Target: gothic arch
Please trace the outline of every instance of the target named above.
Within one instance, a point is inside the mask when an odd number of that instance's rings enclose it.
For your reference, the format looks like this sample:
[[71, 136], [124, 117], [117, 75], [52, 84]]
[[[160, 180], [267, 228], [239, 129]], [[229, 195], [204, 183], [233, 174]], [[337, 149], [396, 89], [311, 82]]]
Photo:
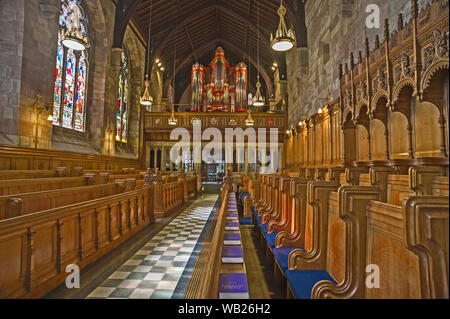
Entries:
[[416, 92], [416, 86], [413, 80], [409, 78], [404, 78], [406, 79], [402, 79], [395, 87], [393, 91], [391, 105], [394, 106], [398, 102], [400, 94], [405, 87], [411, 87], [413, 90], [413, 92]]
[[442, 60], [435, 63], [427, 69], [422, 77], [420, 95], [421, 93], [422, 99], [425, 94], [427, 89], [429, 89], [432, 82], [434, 76], [442, 70], [447, 69], [447, 73], [449, 69], [449, 60]]
[[371, 105], [370, 109], [372, 113], [377, 107], [377, 105], [380, 99], [385, 98], [387, 102], [386, 105], [387, 108], [389, 104], [389, 100], [388, 93], [385, 91], [380, 91], [376, 93], [372, 99]]

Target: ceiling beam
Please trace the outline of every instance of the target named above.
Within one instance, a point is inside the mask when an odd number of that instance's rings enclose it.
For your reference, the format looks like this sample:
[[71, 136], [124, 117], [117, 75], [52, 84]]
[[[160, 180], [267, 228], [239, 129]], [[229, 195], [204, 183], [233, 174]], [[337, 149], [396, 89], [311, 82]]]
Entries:
[[113, 42], [113, 48], [122, 48], [123, 44], [124, 36], [128, 25], [132, 17], [136, 11], [138, 6], [143, 0], [120, 0], [116, 6], [115, 19], [114, 31]]
[[[195, 20], [202, 17], [207, 12], [213, 9], [217, 9], [217, 10], [229, 15], [240, 21], [247, 24], [250, 29], [254, 31], [255, 34], [257, 34], [257, 29], [255, 25], [250, 22], [247, 18], [218, 3], [213, 3], [202, 8], [202, 9], [187, 17], [177, 25], [172, 28], [167, 34], [151, 56], [150, 61], [154, 61], [155, 58], [160, 56], [164, 49], [168, 44], [171, 38], [177, 31], [182, 24], [187, 24], [191, 21]], [[270, 45], [268, 36], [264, 35], [260, 28], [260, 38], [265, 40], [264, 41], [269, 48], [269, 44]]]

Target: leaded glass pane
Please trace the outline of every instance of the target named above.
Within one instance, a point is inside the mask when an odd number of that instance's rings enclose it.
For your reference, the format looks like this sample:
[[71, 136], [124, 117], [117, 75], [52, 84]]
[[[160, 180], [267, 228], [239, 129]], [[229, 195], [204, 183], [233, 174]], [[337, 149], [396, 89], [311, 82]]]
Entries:
[[85, 112], [86, 76], [87, 65], [85, 52], [83, 51], [80, 57], [77, 75], [77, 91], [76, 95], [75, 116], [75, 130], [80, 131], [84, 131], [84, 116]]
[[56, 67], [55, 86], [54, 91], [53, 114], [53, 125], [60, 125], [60, 110], [62, 94], [62, 81], [63, 69], [64, 49], [61, 42], [61, 38], [59, 35], [58, 39], [57, 60]]
[[63, 121], [62, 125], [66, 128], [72, 128], [73, 114], [74, 93], [75, 77], [75, 69], [76, 57], [72, 49], [67, 50], [66, 74], [65, 75], [64, 98], [63, 117]]

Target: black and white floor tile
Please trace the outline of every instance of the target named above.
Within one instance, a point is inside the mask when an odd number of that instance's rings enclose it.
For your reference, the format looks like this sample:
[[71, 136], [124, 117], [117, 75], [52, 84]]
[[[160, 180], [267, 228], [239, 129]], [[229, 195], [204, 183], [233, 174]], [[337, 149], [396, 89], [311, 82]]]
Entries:
[[184, 294], [201, 247], [201, 237], [206, 231], [208, 221], [213, 211], [219, 195], [207, 194], [197, 200], [164, 228], [133, 256], [113, 273], [98, 287], [89, 294], [86, 298], [127, 299], [160, 299], [183, 298]]

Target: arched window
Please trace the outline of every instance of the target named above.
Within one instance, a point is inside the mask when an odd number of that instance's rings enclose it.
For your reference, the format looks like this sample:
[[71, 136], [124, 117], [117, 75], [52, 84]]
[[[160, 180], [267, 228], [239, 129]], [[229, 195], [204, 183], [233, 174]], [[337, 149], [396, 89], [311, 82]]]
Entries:
[[88, 26], [87, 21], [80, 3], [83, 0], [62, 0], [59, 21], [59, 28], [55, 85], [53, 111], [53, 123], [54, 125], [82, 132], [85, 132], [86, 94], [88, 63], [88, 54], [87, 49], [78, 51], [68, 48], [63, 45], [63, 31], [77, 30], [83, 36], [88, 36]]
[[119, 75], [119, 89], [117, 105], [117, 110], [116, 115], [117, 121], [116, 140], [120, 142], [127, 143], [128, 131], [129, 97], [129, 67], [128, 60], [126, 55], [125, 50], [122, 50], [121, 59], [121, 69]]

